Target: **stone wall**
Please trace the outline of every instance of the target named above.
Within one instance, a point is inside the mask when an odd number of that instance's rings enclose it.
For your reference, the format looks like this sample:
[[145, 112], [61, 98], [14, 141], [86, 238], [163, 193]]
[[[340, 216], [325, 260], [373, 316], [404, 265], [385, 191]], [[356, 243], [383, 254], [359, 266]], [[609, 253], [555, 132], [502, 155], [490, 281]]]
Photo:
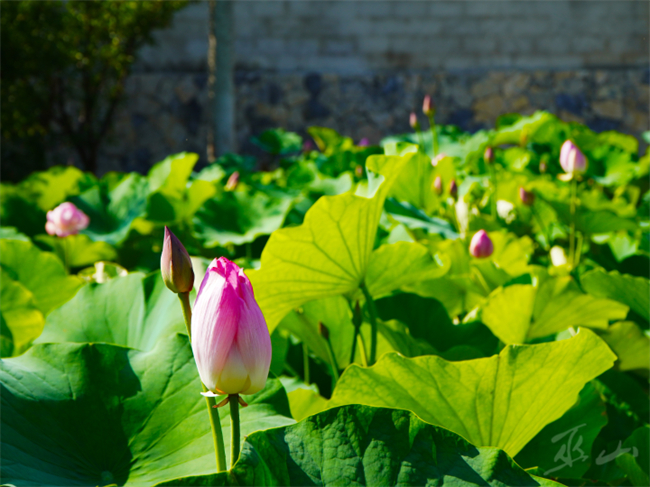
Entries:
[[[325, 125], [358, 139], [365, 137], [376, 143], [383, 136], [408, 130], [408, 112], [419, 109], [423, 94], [432, 93], [438, 107], [438, 120], [470, 130], [493, 126], [496, 116], [509, 111], [528, 113], [544, 108], [567, 120], [583, 121], [596, 130], [616, 129], [638, 136], [648, 128], [648, 2], [636, 1], [336, 1], [239, 1], [234, 7], [236, 111], [236, 133], [240, 151], [250, 151], [249, 137], [267, 128], [279, 126], [302, 133], [311, 125]], [[208, 5], [199, 1], [178, 13], [172, 27], [156, 34], [158, 45], [144, 48], [127, 85], [128, 101], [118, 113], [116, 125], [100, 159], [102, 171], [113, 169], [144, 170], [168, 154], [184, 150], [199, 152], [205, 162], [208, 120], [207, 89], [207, 63]]]

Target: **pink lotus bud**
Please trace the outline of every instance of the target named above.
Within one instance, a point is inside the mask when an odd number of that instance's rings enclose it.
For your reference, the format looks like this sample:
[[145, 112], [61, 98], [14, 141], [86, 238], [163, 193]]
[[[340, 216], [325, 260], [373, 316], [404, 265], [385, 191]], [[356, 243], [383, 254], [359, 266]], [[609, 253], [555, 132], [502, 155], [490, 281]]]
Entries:
[[432, 158], [431, 163], [433, 167], [436, 167], [439, 162], [447, 156], [445, 153], [441, 153]]
[[242, 269], [224, 257], [212, 261], [207, 270], [198, 292], [194, 306], [191, 326], [192, 332], [192, 349], [201, 380], [209, 391], [204, 395], [233, 394], [252, 394], [264, 389], [269, 370], [272, 352], [269, 332], [263, 315], [255, 299], [252, 285]]
[[441, 195], [443, 190], [443, 186], [441, 177], [437, 176], [434, 181], [433, 186], [434, 190], [437, 195]]
[[165, 226], [165, 230], [162, 254], [161, 255], [161, 273], [166, 286], [174, 293], [187, 293], [192, 290], [194, 282], [194, 274], [191, 259], [186, 249], [177, 237]]
[[309, 152], [313, 150], [314, 150], [315, 146], [313, 142], [310, 140], [308, 139], [304, 141], [303, 144], [302, 148], [303, 152]]
[[542, 175], [543, 174], [547, 171], [547, 163], [543, 160], [542, 160], [539, 165], [539, 171]]
[[363, 166], [359, 165], [358, 164], [355, 168], [354, 173], [355, 171], [355, 176], [358, 178], [362, 178], [364, 173], [364, 169]]
[[585, 172], [587, 168], [587, 161], [584, 155], [576, 145], [569, 140], [566, 140], [561, 147], [560, 158], [560, 163], [564, 171], [569, 174], [580, 174]]
[[417, 131], [420, 129], [420, 126], [416, 115], [415, 112], [411, 112], [409, 119], [409, 124], [411, 128]]
[[363, 138], [358, 142], [357, 146], [362, 147], [366, 147], [370, 145], [370, 143], [368, 139], [367, 138]]
[[238, 171], [234, 171], [230, 176], [224, 188], [227, 191], [231, 191], [235, 190], [238, 184], [240, 175]]
[[458, 190], [457, 184], [454, 178], [450, 183], [449, 188], [449, 192], [452, 197], [452, 198], [456, 199], [457, 198]]
[[473, 237], [470, 243], [469, 251], [471, 255], [477, 258], [484, 258], [488, 257], [492, 254], [494, 249], [492, 241], [484, 230], [479, 230]]
[[431, 96], [427, 94], [423, 99], [423, 103], [422, 110], [425, 116], [429, 117], [435, 114], [435, 105], [432, 101]]
[[59, 237], [64, 237], [76, 234], [87, 227], [89, 223], [89, 219], [87, 215], [76, 207], [73, 203], [68, 202], [64, 202], [52, 210], [47, 212], [47, 221], [45, 226], [46, 232], [50, 235], [56, 235]]
[[484, 153], [484, 159], [486, 163], [490, 164], [494, 162], [494, 152], [492, 147], [487, 147]]
[[519, 193], [520, 199], [524, 205], [528, 206], [532, 206], [534, 204], [535, 198], [535, 194], [532, 192], [526, 191], [524, 187], [520, 187], [519, 189]]

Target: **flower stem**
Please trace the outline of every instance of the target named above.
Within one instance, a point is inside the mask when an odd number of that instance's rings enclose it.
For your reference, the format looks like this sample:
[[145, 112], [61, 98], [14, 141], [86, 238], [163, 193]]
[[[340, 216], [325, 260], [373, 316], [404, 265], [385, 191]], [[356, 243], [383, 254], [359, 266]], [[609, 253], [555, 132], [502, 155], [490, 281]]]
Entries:
[[429, 118], [431, 134], [432, 134], [432, 153], [433, 151], [432, 157], [436, 157], [438, 154], [438, 141], [437, 134], [435, 128], [436, 127], [435, 122], [435, 116], [430, 114]]
[[490, 170], [490, 176], [492, 189], [492, 193], [490, 201], [491, 201], [491, 215], [493, 220], [496, 220], [497, 216], [497, 196], [496, 191], [497, 189], [496, 172], [493, 164], [489, 164]]
[[240, 429], [239, 406], [239, 394], [229, 395], [229, 400], [231, 420], [231, 468], [234, 466], [238, 459], [240, 454]]
[[531, 206], [531, 209], [532, 213], [540, 228], [540, 230], [546, 239], [547, 247], [550, 248], [552, 244], [551, 240], [551, 236], [550, 233], [547, 228], [544, 224], [543, 221], [536, 210], [535, 210], [534, 206]]
[[569, 244], [570, 248], [569, 253], [569, 262], [573, 270], [575, 259], [576, 236], [575, 221], [577, 193], [577, 181], [574, 175], [571, 181], [570, 186], [570, 220], [571, 218], [570, 229]]
[[356, 351], [356, 347], [359, 333], [362, 322], [361, 310], [358, 301], [356, 301], [353, 314], [353, 320], [354, 330], [353, 339], [352, 343], [351, 350], [350, 364], [354, 363], [355, 359]]
[[333, 390], [339, 378], [339, 370], [338, 365], [330, 339], [328, 336], [326, 339], [327, 344], [328, 354], [331, 366], [333, 377], [332, 375], [333, 381]]
[[309, 351], [307, 346], [304, 342], [303, 345], [303, 376], [305, 384], [309, 385], [310, 383], [310, 376], [309, 355]]
[[365, 283], [361, 283], [361, 289], [366, 299], [366, 303], [370, 317], [371, 330], [371, 334], [370, 355], [368, 363], [369, 365], [373, 365], [376, 359], [377, 339], [378, 328], [377, 325], [377, 314], [373, 298], [372, 297], [367, 289]]
[[369, 363], [368, 362], [368, 358], [364, 339], [361, 333], [360, 332], [357, 336], [357, 337], [359, 344], [360, 351], [362, 363], [364, 367], [368, 367]]
[[[216, 406], [216, 402], [214, 397], [206, 397], [206, 403], [210, 419], [213, 440], [215, 451], [217, 472], [222, 472], [227, 470], [224, 439], [219, 416]], [[177, 293], [182, 307], [184, 320], [187, 328], [188, 336], [191, 343], [191, 319], [192, 313], [189, 298], [189, 292], [185, 293]], [[202, 384], [203, 393], [209, 391], [204, 384]]]

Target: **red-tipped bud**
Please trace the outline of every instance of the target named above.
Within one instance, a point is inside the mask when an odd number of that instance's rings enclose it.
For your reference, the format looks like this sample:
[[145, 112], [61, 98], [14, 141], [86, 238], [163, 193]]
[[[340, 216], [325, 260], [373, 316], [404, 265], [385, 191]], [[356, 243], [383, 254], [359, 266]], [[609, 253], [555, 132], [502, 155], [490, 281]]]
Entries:
[[492, 147], [487, 147], [485, 150], [484, 155], [484, 159], [486, 163], [490, 164], [494, 162], [494, 152]]
[[230, 176], [226, 184], [224, 189], [227, 191], [231, 191], [235, 190], [239, 182], [240, 175], [238, 171], [234, 171]]
[[165, 231], [162, 254], [161, 255], [161, 273], [166, 286], [174, 293], [186, 293], [192, 290], [194, 282], [194, 274], [190, 257], [184, 246], [166, 226]]
[[443, 185], [442, 180], [440, 176], [437, 176], [434, 181], [433, 186], [434, 191], [437, 195], [441, 195], [443, 191]]
[[519, 190], [519, 196], [522, 203], [527, 206], [531, 206], [534, 204], [535, 198], [535, 194], [532, 192], [526, 191], [524, 187], [520, 187]]
[[411, 112], [409, 119], [409, 124], [412, 129], [416, 131], [420, 129], [420, 126], [416, 115], [415, 112]]
[[477, 258], [484, 258], [488, 257], [492, 254], [494, 249], [492, 241], [484, 230], [479, 230], [473, 237], [470, 243], [469, 251], [471, 255]]
[[435, 105], [432, 101], [431, 96], [427, 94], [424, 98], [423, 101], [422, 110], [424, 115], [428, 117], [433, 116], [435, 113]]
[[330, 339], [329, 338], [329, 331], [327, 327], [321, 322], [319, 322], [318, 325], [318, 331], [320, 335], [321, 336], [326, 340]]
[[454, 178], [450, 183], [449, 188], [449, 192], [452, 197], [452, 198], [456, 199], [457, 198], [458, 190], [457, 184]]

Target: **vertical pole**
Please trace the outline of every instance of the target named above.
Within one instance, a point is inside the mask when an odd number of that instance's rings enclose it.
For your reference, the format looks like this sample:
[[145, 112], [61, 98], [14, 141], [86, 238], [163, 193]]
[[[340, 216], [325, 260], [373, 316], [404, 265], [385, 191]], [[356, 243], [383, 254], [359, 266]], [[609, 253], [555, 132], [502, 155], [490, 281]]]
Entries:
[[210, 16], [210, 24], [208, 58], [209, 78], [209, 99], [211, 116], [210, 133], [208, 143], [208, 158], [211, 160], [227, 152], [232, 152], [236, 151], [234, 132], [235, 121], [233, 68], [234, 64], [233, 41], [233, 1], [227, 0], [210, 0], [209, 4]]

